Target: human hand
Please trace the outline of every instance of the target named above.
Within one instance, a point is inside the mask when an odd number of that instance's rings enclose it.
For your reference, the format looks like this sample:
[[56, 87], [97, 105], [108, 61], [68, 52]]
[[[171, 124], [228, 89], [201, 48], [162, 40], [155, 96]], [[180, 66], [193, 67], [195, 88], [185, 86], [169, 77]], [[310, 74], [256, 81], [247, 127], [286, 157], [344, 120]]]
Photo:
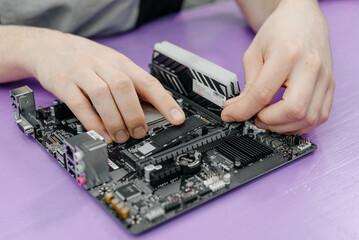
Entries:
[[[243, 62], [246, 83], [241, 95], [226, 102], [222, 114], [222, 119], [227, 122], [247, 120], [257, 113], [255, 123], [258, 127], [281, 133], [305, 133], [311, 130], [328, 119], [333, 99], [335, 84], [332, 69], [332, 60], [329, 42], [329, 30], [325, 19], [320, 10], [317, 1], [309, 0], [282, 0], [277, 8], [267, 19], [259, 30], [252, 43], [244, 55]], [[283, 99], [271, 105], [267, 106], [281, 86], [286, 88], [283, 95]]]
[[[122, 143], [128, 140], [129, 136], [136, 138], [144, 137], [148, 129], [138, 96], [155, 107], [169, 122], [175, 125], [181, 124], [185, 117], [183, 111], [172, 97], [155, 78], [139, 67], [124, 55], [112, 49], [81, 37], [43, 29], [45, 32], [41, 38], [36, 38], [36, 42], [30, 43], [33, 48], [28, 58], [32, 61], [32, 70], [33, 74], [45, 88], [65, 103], [88, 130], [94, 130], [103, 136], [107, 143], [114, 141]], [[98, 113], [97, 115], [89, 102], [90, 99]]]

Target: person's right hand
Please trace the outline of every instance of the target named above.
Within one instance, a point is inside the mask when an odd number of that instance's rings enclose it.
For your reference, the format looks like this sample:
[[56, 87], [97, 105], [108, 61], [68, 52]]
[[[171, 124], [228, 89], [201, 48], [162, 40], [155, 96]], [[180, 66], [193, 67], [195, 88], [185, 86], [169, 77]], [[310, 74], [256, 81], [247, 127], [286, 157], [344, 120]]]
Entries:
[[[87, 130], [94, 130], [103, 136], [108, 144], [113, 141], [123, 143], [131, 136], [136, 139], [144, 137], [148, 129], [138, 96], [155, 107], [171, 124], [177, 125], [182, 123], [185, 118], [183, 111], [172, 97], [162, 86], [158, 80], [135, 64], [128, 58], [122, 54], [110, 48], [84, 38], [51, 30], [43, 29], [39, 36], [30, 39], [26, 42], [32, 48], [28, 56], [23, 56], [29, 59], [33, 76], [37, 78], [41, 85], [65, 103], [82, 123]], [[90, 100], [98, 113], [91, 107]]]

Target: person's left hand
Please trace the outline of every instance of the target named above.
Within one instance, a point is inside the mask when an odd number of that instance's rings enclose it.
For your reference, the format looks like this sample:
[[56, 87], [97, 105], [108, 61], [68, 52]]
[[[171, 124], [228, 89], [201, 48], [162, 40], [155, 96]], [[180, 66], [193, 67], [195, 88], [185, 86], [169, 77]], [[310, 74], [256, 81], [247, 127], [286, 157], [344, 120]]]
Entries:
[[[247, 120], [257, 113], [255, 123], [258, 127], [281, 133], [305, 133], [311, 130], [328, 119], [333, 99], [335, 84], [332, 69], [332, 60], [329, 42], [329, 30], [325, 19], [321, 12], [317, 2], [312, 0], [294, 1], [282, 1], [277, 8], [267, 19], [259, 30], [252, 43], [243, 58], [246, 84], [240, 96], [229, 100], [225, 103], [225, 107], [222, 113], [222, 119], [227, 122]], [[271, 105], [268, 105], [281, 86], [286, 88], [283, 95], [283, 99]]]

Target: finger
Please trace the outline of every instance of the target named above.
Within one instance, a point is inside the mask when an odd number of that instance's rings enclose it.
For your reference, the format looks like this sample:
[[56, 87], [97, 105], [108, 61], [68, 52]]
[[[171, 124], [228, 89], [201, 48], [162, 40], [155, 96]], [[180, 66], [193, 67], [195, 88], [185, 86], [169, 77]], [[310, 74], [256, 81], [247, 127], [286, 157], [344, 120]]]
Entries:
[[[318, 125], [323, 123], [325, 122], [329, 119], [329, 115], [331, 110], [333, 99], [334, 94], [335, 84], [334, 80], [332, 80], [327, 91], [323, 102], [323, 106], [321, 110], [321, 114]], [[305, 128], [301, 130], [301, 133], [306, 133], [311, 131], [317, 126], [313, 126], [311, 127]]]
[[130, 77], [125, 74], [121, 71], [113, 67], [109, 67], [104, 68], [100, 68], [96, 69], [98, 75], [104, 80], [105, 80], [109, 87], [113, 97], [115, 99], [118, 109], [119, 109], [126, 126], [130, 133], [133, 138], [139, 139], [144, 137], [147, 131], [147, 126], [144, 114], [142, 109], [134, 86]]
[[327, 71], [322, 71], [322, 73], [319, 79], [316, 84], [312, 98], [311, 103], [306, 116], [304, 120], [308, 124], [307, 128], [315, 127], [322, 123], [322, 112], [323, 104], [327, 94], [328, 94], [328, 90], [330, 83], [330, 77]]
[[[245, 74], [245, 83], [244, 87], [241, 92], [241, 95], [245, 94], [249, 89], [254, 80], [256, 79], [261, 68], [263, 64], [263, 60], [261, 54], [256, 50], [252, 50], [255, 48], [251, 46], [255, 43], [252, 43], [252, 44], [245, 53], [244, 53], [242, 62]], [[236, 97], [226, 101], [223, 106], [226, 107], [234, 103], [238, 102], [238, 97]]]
[[323, 105], [321, 112], [321, 117], [320, 121], [321, 123], [326, 122], [329, 118], [330, 113], [332, 106], [334, 95], [335, 87], [335, 83], [334, 78], [331, 82], [327, 91], [327, 93], [324, 100]]
[[104, 138], [107, 143], [111, 143], [112, 141], [106, 129], [99, 116], [94, 112], [93, 108], [88, 99], [84, 96], [79, 88], [75, 85], [67, 86], [67, 92], [66, 96], [63, 100], [64, 102], [88, 131], [93, 130], [100, 134]]
[[267, 129], [273, 132], [276, 132], [281, 134], [286, 133], [291, 133], [296, 132], [306, 127], [307, 127], [307, 123], [303, 120], [292, 122], [286, 124], [278, 125], [268, 125], [264, 123], [257, 118], [255, 120], [255, 125], [260, 128], [263, 129]]
[[131, 62], [127, 62], [121, 66], [121, 70], [126, 74], [132, 79], [137, 92], [142, 99], [152, 104], [171, 124], [178, 125], [184, 122], [185, 117], [184, 113], [177, 103], [167, 92], [158, 80], [138, 66]]
[[283, 64], [283, 57], [278, 54], [274, 54], [267, 62], [265, 62], [258, 75], [255, 81], [251, 84], [252, 86], [247, 90], [246, 94], [239, 96], [237, 102], [233, 104], [226, 107], [222, 112], [222, 119], [227, 122], [233, 119], [237, 121], [242, 121], [247, 120], [267, 105], [268, 105], [271, 100], [287, 78], [290, 68], [290, 64]]
[[171, 91], [167, 90], [166, 90], [168, 94], [172, 97], [173, 97], [173, 95]]
[[313, 127], [310, 127], [299, 130], [299, 134], [304, 134], [309, 132], [316, 128], [316, 126], [311, 126]]
[[[283, 100], [281, 100], [276, 103], [266, 107], [258, 113], [258, 118], [267, 125], [279, 125], [297, 121], [305, 118], [311, 104], [314, 91], [314, 88], [318, 90], [323, 89], [326, 91], [327, 87], [323, 86], [327, 81], [327, 79], [321, 79], [322, 81], [317, 80], [320, 71], [316, 65], [302, 63], [293, 69], [288, 78], [287, 87], [283, 95]], [[317, 101], [321, 101], [325, 92], [321, 92], [320, 94], [317, 94]], [[319, 87], [315, 88], [317, 84]]]
[[323, 81], [318, 81], [316, 85], [317, 85], [314, 92], [307, 115], [301, 120], [289, 122], [289, 123], [274, 125], [266, 124], [268, 123], [263, 121], [259, 116], [255, 120], [256, 125], [261, 128], [267, 129], [275, 132], [282, 133], [291, 133], [299, 131], [303, 133], [307, 132], [311, 130], [320, 124], [320, 116], [322, 108], [323, 103], [327, 92], [327, 84]]
[[88, 71], [82, 78], [77, 80], [79, 84], [78, 86], [86, 92], [90, 98], [93, 104], [101, 118], [109, 134], [113, 141], [120, 142], [124, 142], [128, 139], [129, 135], [123, 120], [117, 107], [112, 96], [108, 86], [95, 72]]
[[[308, 114], [304, 119], [297, 121], [292, 122], [285, 124], [273, 125], [269, 125], [260, 120], [258, 117], [254, 120], [257, 127], [279, 133], [288, 133], [293, 134], [299, 132], [302, 134], [308, 132], [312, 130], [320, 124], [326, 121], [328, 117], [319, 116], [322, 114], [323, 115], [322, 105], [326, 98], [329, 99], [331, 98], [326, 96], [331, 94], [327, 92], [327, 95], [323, 96], [322, 91], [324, 90], [318, 89], [318, 93], [313, 97], [313, 102], [310, 107]], [[329, 113], [325, 116], [329, 116]]]

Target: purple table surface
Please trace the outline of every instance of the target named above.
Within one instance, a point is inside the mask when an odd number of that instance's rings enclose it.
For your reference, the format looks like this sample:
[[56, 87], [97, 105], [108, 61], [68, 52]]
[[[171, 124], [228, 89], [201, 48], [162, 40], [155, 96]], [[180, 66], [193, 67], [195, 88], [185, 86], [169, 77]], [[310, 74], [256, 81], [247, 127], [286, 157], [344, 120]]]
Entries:
[[[183, 239], [359, 239], [359, 148], [358, 143], [359, 133], [358, 82], [359, 70], [359, 1], [323, 1], [321, 6], [331, 28], [331, 42], [337, 86], [330, 120], [307, 135], [320, 147], [313, 154], [280, 169], [172, 220], [140, 236], [132, 236], [91, 198], [33, 139], [25, 137], [18, 129], [14, 121], [8, 90], [27, 84], [35, 91], [37, 105], [48, 106], [55, 97], [48, 93], [34, 80], [26, 80], [8, 84], [0, 85], [0, 145], [1, 149], [0, 162], [0, 239]], [[241, 62], [242, 55], [250, 44], [253, 37], [239, 11], [233, 2], [227, 2], [191, 10], [163, 18], [124, 35], [98, 40], [103, 43], [127, 55], [141, 67], [148, 69], [147, 65], [150, 61], [154, 43], [168, 40], [200, 55], [238, 74], [242, 88], [244, 81], [244, 74]]]

